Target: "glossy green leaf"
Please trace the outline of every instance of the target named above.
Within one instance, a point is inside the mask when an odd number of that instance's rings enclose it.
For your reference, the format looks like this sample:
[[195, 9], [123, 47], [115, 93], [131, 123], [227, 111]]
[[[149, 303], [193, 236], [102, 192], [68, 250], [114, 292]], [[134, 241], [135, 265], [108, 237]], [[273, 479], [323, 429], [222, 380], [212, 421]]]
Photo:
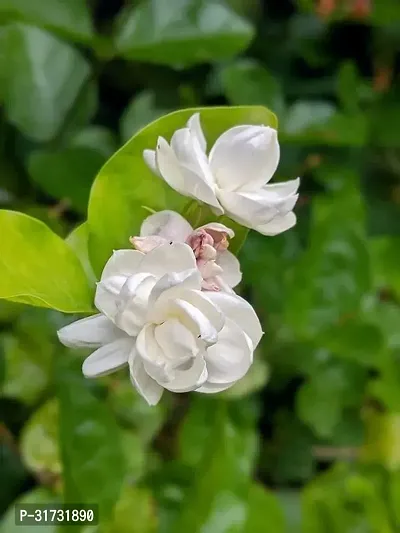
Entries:
[[92, 286], [94, 286], [96, 281], [96, 277], [91, 266], [89, 257], [88, 246], [88, 227], [86, 222], [85, 222], [78, 226], [70, 233], [66, 239], [66, 243], [71, 247], [80, 261], [83, 268], [86, 274], [88, 282]]
[[116, 46], [120, 54], [129, 59], [172, 65], [185, 66], [212, 60], [223, 59], [230, 57], [242, 50], [249, 44], [253, 34], [252, 26], [223, 3], [215, 0], [177, 0], [171, 12], [169, 0], [151, 0], [135, 7], [122, 15], [116, 37]]
[[157, 516], [152, 495], [148, 490], [136, 487], [132, 487], [126, 486], [115, 506], [113, 517], [110, 523], [100, 528], [100, 533], [157, 533]]
[[345, 407], [361, 403], [367, 376], [366, 371], [354, 364], [332, 363], [323, 366], [314, 372], [311, 378], [299, 390], [297, 396], [297, 410], [299, 418], [313, 429], [317, 435], [323, 438], [331, 437], [341, 418]]
[[58, 433], [59, 423], [59, 414], [58, 403], [54, 398], [41, 406], [33, 415], [24, 427], [21, 437], [21, 451], [25, 465], [33, 473], [39, 476], [51, 475], [60, 476], [62, 472], [62, 468], [59, 447], [59, 437]]
[[16, 335], [7, 334], [1, 340], [2, 349], [5, 357], [6, 373], [6, 380], [1, 392], [4, 396], [18, 399], [28, 404], [32, 404], [36, 402], [43, 393], [50, 382], [51, 368], [53, 352], [53, 346], [51, 340], [26, 334]]
[[[47, 489], [38, 487], [22, 495], [16, 502], [21, 505], [28, 504], [33, 504], [42, 505], [54, 503], [59, 503], [52, 493]], [[30, 533], [32, 530], [32, 525], [20, 525], [15, 523], [16, 510], [14, 506], [9, 508], [0, 525], [0, 533]], [[46, 525], [37, 524], [35, 528], [36, 533], [57, 533], [57, 526], [52, 524]]]
[[146, 90], [134, 97], [125, 109], [120, 121], [120, 125], [121, 137], [124, 142], [128, 141], [134, 134], [151, 122], [157, 119], [164, 114], [168, 113], [170, 110], [157, 106], [156, 99], [156, 95], [154, 91]]
[[374, 281], [377, 287], [391, 291], [400, 298], [400, 274], [398, 266], [400, 259], [400, 238], [385, 236], [383, 237], [377, 237], [371, 240], [371, 252]]
[[400, 414], [382, 413], [370, 408], [364, 413], [364, 417], [366, 426], [366, 438], [361, 452], [361, 456], [364, 461], [381, 464], [391, 471], [395, 472], [399, 470], [400, 464]]
[[279, 83], [275, 77], [266, 69], [261, 64], [251, 60], [244, 59], [223, 67], [218, 74], [221, 79], [221, 84], [224, 92], [227, 98], [232, 105], [264, 105], [270, 108], [279, 116], [283, 111], [284, 107], [283, 94]]
[[[296, 333], [313, 338], [319, 333], [343, 322], [358, 312], [363, 296], [370, 288], [370, 277], [369, 260], [364, 233], [364, 225], [363, 208], [358, 191], [351, 189], [334, 195], [314, 199], [313, 214], [310, 232], [310, 245], [296, 265], [294, 275], [288, 288], [286, 305], [286, 317]], [[337, 218], [340, 210], [341, 217]]]
[[17, 20], [22, 20], [35, 25], [53, 30], [73, 39], [86, 41], [91, 38], [93, 31], [92, 24], [87, 4], [85, 0], [69, 0], [67, 3], [62, 0], [0, 0], [0, 15], [4, 15]]
[[94, 396], [81, 372], [80, 361], [75, 359], [70, 353], [61, 354], [57, 359], [56, 372], [56, 389], [59, 402], [60, 422], [59, 430], [60, 434], [61, 454], [64, 472], [64, 497], [68, 502], [97, 503], [102, 517], [106, 520], [111, 515], [113, 507], [118, 499], [126, 471], [126, 463], [123, 453], [121, 432], [106, 404]]
[[[149, 170], [143, 160], [143, 149], [155, 149], [157, 139], [160, 135], [169, 140], [175, 130], [184, 126], [193, 113], [200, 111], [202, 123], [210, 146], [223, 131], [237, 124], [260, 123], [277, 127], [276, 118], [267, 108], [256, 107], [194, 108], [175, 112], [163, 117], [144, 128], [122, 147], [103, 167], [95, 180], [90, 197], [88, 213], [90, 258], [95, 271], [99, 273], [114, 249], [125, 248], [129, 245], [129, 237], [139, 231], [141, 223], [148, 213], [147, 207], [154, 210], [171, 209], [182, 213], [189, 200], [175, 192]], [[113, 220], [113, 224], [109, 225], [109, 220]]]
[[232, 421], [224, 404], [216, 401], [212, 416], [208, 421], [209, 427], [209, 434], [203, 442], [203, 455], [198, 464], [194, 483], [183, 503], [181, 513], [174, 527], [173, 531], [190, 531], [194, 533], [201, 531], [217, 531], [223, 533], [241, 532], [246, 522], [247, 509], [246, 496], [248, 492], [255, 450], [254, 432], [248, 427], [237, 427]]
[[0, 226], [4, 234], [1, 246], [0, 273], [0, 297], [23, 303], [45, 307], [51, 307], [64, 312], [74, 313], [83, 312], [90, 312], [92, 308], [92, 292], [87, 282], [85, 274], [79, 260], [68, 245], [61, 238], [56, 235], [43, 223], [21, 213], [2, 210], [0, 214]]
[[91, 73], [88, 64], [78, 52], [68, 45], [40, 29], [16, 23], [5, 26], [6, 70], [4, 94], [4, 104], [9, 120], [27, 136], [38, 141], [47, 141], [55, 136], [73, 105], [79, 93]]
[[255, 484], [250, 487], [248, 502], [248, 516], [242, 533], [285, 533], [285, 518], [281, 507], [279, 501], [272, 492], [268, 491], [260, 485]]
[[129, 379], [119, 379], [113, 380], [110, 389], [109, 398], [110, 404], [117, 418], [123, 424], [131, 427], [142, 442], [147, 443], [156, 435], [164, 421], [165, 410], [162, 403], [150, 407], [134, 389]]

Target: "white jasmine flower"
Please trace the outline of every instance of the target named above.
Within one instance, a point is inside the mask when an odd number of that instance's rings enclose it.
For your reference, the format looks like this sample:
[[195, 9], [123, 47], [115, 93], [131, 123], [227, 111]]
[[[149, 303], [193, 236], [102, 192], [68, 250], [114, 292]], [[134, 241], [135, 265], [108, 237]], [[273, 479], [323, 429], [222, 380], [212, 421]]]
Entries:
[[96, 291], [95, 304], [101, 314], [79, 320], [61, 329], [58, 333], [60, 341], [67, 346], [98, 348], [83, 362], [83, 374], [89, 378], [107, 374], [125, 365], [129, 365], [132, 384], [151, 406], [159, 402], [164, 389], [179, 393], [196, 390], [205, 393], [219, 392], [228, 388], [247, 373], [253, 359], [253, 352], [260, 340], [262, 333], [259, 321], [252, 307], [238, 295], [219, 292], [201, 292], [201, 279], [192, 249], [187, 244], [177, 243], [170, 245], [162, 245], [145, 254], [135, 250], [120, 250], [115, 252], [106, 265]]
[[228, 237], [233, 239], [234, 231], [220, 223], [210, 223], [194, 230], [189, 223], [179, 214], [173, 211], [166, 210], [153, 214], [146, 218], [142, 224], [139, 237], [131, 237], [130, 241], [138, 250], [146, 253], [163, 244], [174, 242], [185, 242], [192, 248], [196, 261], [197, 266], [203, 278], [202, 286], [203, 290], [224, 290], [232, 293], [232, 288], [240, 283], [242, 276], [238, 259], [227, 249], [229, 245]]
[[201, 126], [198, 112], [190, 118], [186, 127], [178, 130], [174, 133], [169, 144], [163, 137], [159, 137], [156, 150], [144, 150], [144, 158], [148, 166], [180, 194], [194, 198], [210, 205], [214, 212], [219, 215], [225, 213], [234, 220], [265, 235], [276, 235], [294, 226], [296, 219], [293, 209], [298, 197], [299, 179], [282, 183], [268, 184], [277, 169], [280, 153], [276, 130], [270, 127], [250, 125], [236, 126], [224, 132], [217, 140], [207, 156], [206, 151], [206, 141]]

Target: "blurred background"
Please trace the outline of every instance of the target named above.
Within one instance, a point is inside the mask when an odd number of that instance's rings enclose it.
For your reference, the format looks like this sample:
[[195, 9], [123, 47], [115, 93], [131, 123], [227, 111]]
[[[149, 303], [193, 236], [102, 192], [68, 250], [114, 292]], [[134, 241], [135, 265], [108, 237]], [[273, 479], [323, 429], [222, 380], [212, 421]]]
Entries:
[[73, 318], [46, 310], [0, 301], [0, 508], [2, 533], [25, 531], [14, 525], [14, 502], [84, 502], [100, 504], [100, 526], [81, 529], [102, 533], [392, 533], [400, 531], [400, 114], [399, 88], [400, 2], [394, 0], [145, 0], [0, 0], [0, 203], [2, 208], [19, 210], [41, 219], [63, 238], [84, 219], [91, 182], [106, 159], [142, 126], [173, 109], [203, 105], [264, 104], [278, 115], [282, 157], [277, 178], [302, 177], [297, 227], [272, 239], [251, 232], [240, 257], [244, 274], [241, 292], [256, 308], [266, 332], [249, 375], [229, 391], [209, 398], [198, 394], [165, 396], [159, 406], [149, 408], [130, 386], [127, 371], [94, 381], [84, 381], [80, 369], [83, 353], [69, 352], [56, 342], [55, 330]]

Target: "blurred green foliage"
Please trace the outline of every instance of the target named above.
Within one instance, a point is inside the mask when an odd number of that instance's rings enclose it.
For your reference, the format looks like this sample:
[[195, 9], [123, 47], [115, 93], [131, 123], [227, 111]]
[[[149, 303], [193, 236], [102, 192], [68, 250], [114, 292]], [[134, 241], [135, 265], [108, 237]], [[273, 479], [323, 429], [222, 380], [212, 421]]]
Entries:
[[[0, 169], [1, 241], [15, 259], [11, 266], [0, 261], [0, 287], [12, 301], [0, 300], [0, 493], [1, 533], [24, 530], [14, 525], [14, 502], [76, 501], [100, 503], [101, 517], [99, 528], [82, 528], [83, 533], [193, 533], [394, 533], [400, 530], [400, 117], [399, 85], [400, 9], [398, 0], [157, 0], [128, 1], [84, 0], [0, 0]], [[92, 382], [81, 377], [82, 356], [59, 346], [54, 333], [67, 319], [47, 306], [74, 313], [91, 310], [91, 293], [86, 290], [86, 278], [96, 281], [87, 255], [86, 207], [93, 178], [113, 152], [149, 122], [176, 108], [221, 105], [266, 105], [278, 115], [282, 156], [277, 177], [303, 177], [295, 229], [270, 239], [251, 232], [240, 255], [244, 275], [241, 291], [256, 308], [266, 332], [250, 374], [231, 390], [209, 398], [197, 394], [165, 396], [160, 406], [148, 407], [133, 391], [124, 372]], [[31, 298], [2, 285], [2, 269], [12, 269], [14, 277], [29, 285], [33, 260], [49, 280], [54, 269], [65, 284], [61, 299], [59, 286], [52, 301], [44, 301], [39, 290], [33, 300], [43, 308], [30, 308]], [[90, 207], [92, 216], [106, 224], [130, 225], [146, 213], [120, 213], [105, 194]], [[106, 245], [91, 251], [99, 269], [108, 251], [107, 238], [97, 234], [97, 241]], [[136, 195], [134, 174], [128, 189], [118, 193]], [[14, 209], [40, 219], [45, 224], [14, 214]]]

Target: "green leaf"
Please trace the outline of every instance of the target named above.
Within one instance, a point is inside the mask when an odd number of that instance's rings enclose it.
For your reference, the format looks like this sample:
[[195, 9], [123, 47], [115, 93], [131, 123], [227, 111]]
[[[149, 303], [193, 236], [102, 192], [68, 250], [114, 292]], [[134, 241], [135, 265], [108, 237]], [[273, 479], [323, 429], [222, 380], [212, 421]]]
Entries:
[[360, 81], [358, 72], [356, 66], [353, 62], [344, 62], [341, 66], [338, 72], [337, 81], [337, 90], [338, 96], [344, 109], [350, 113], [357, 112], [359, 108], [360, 94]]
[[273, 493], [267, 490], [261, 485], [255, 484], [250, 487], [248, 505], [249, 507], [247, 520], [242, 533], [285, 533], [285, 518], [281, 507], [279, 501]]
[[120, 126], [121, 137], [124, 143], [130, 139], [130, 138], [142, 128], [171, 110], [157, 106], [155, 92], [150, 90], [146, 90], [134, 97], [125, 109], [121, 117]]
[[28, 404], [32, 404], [36, 402], [49, 384], [53, 352], [54, 348], [51, 339], [40, 337], [35, 337], [29, 334], [15, 336], [7, 333], [2, 339], [2, 346], [4, 353], [6, 369], [6, 379], [1, 392], [2, 396], [18, 399]]
[[[369, 258], [365, 242], [363, 208], [359, 192], [351, 187], [337, 194], [316, 198], [313, 203], [313, 213], [310, 231], [310, 245], [295, 266], [295, 271], [288, 288], [285, 311], [288, 322], [295, 332], [302, 336], [312, 338], [335, 325], [339, 325], [349, 318], [357, 314], [363, 297], [370, 287]], [[342, 216], [338, 219], [338, 211]]]
[[400, 238], [387, 236], [382, 236], [371, 239], [370, 246], [372, 261], [372, 266], [375, 284], [378, 289], [387, 289], [393, 292], [400, 299], [400, 274], [399, 270], [400, 252]]
[[176, 0], [172, 12], [168, 0], [150, 0], [122, 14], [118, 31], [116, 37], [116, 46], [119, 53], [124, 57], [130, 59], [170, 65], [186, 66], [211, 60], [224, 59], [232, 56], [245, 48], [249, 43], [253, 35], [253, 29], [250, 24], [221, 2], [217, 0]]
[[16, 20], [22, 20], [57, 32], [74, 40], [87, 41], [92, 37], [93, 29], [88, 8], [85, 0], [70, 0], [66, 2], [63, 0], [0, 0], [0, 14]]
[[21, 436], [21, 451], [24, 462], [31, 472], [40, 477], [50, 474], [60, 476], [62, 472], [62, 468], [59, 447], [59, 437], [58, 433], [59, 421], [59, 411], [57, 399], [52, 399], [47, 402], [38, 409], [24, 426]]
[[396, 526], [398, 529], [400, 526], [400, 505], [399, 507], [400, 499], [400, 470], [395, 472], [391, 473], [389, 484], [389, 495], [392, 512], [395, 518]]
[[112, 520], [109, 524], [100, 526], [100, 533], [156, 533], [158, 524], [153, 498], [151, 492], [145, 489], [136, 487], [132, 487], [126, 486], [123, 491], [120, 498], [116, 504]]
[[155, 436], [160, 429], [164, 421], [165, 410], [162, 402], [154, 406], [149, 406], [137, 392], [133, 388], [130, 379], [120, 379], [116, 380], [112, 379], [110, 387], [109, 398], [110, 404], [118, 419], [123, 425], [127, 425], [133, 429], [143, 443], [149, 443]]
[[[48, 490], [44, 488], [36, 488], [22, 495], [16, 502], [21, 505], [29, 504], [46, 505], [44, 504], [58, 503], [53, 494]], [[31, 533], [32, 529], [32, 525], [17, 525], [15, 522], [16, 510], [14, 506], [11, 506], [3, 518], [0, 527], [0, 533]], [[57, 533], [57, 526], [52, 524], [43, 526], [39, 524], [35, 528], [35, 533]]]
[[[142, 222], [148, 212], [143, 206], [156, 210], [171, 209], [182, 213], [189, 200], [174, 191], [148, 169], [143, 159], [143, 149], [155, 149], [158, 136], [164, 136], [168, 141], [175, 130], [184, 126], [193, 113], [200, 112], [203, 126], [210, 146], [223, 131], [237, 124], [260, 123], [277, 127], [276, 116], [264, 107], [196, 108], [178, 111], [163, 117], [144, 128], [122, 147], [104, 166], [99, 173], [92, 187], [88, 211], [89, 237], [89, 250], [92, 264], [97, 274], [100, 272], [114, 249], [126, 248], [129, 244], [129, 237], [138, 233]], [[108, 223], [112, 220], [113, 224]]]
[[80, 261], [83, 268], [87, 277], [88, 282], [91, 286], [95, 287], [96, 277], [90, 263], [88, 248], [88, 227], [86, 222], [78, 226], [70, 233], [66, 239], [66, 243], [71, 247]]
[[43, 223], [22, 213], [2, 210], [0, 214], [0, 225], [4, 235], [1, 245], [0, 274], [0, 297], [23, 303], [44, 307], [50, 307], [68, 313], [91, 312], [93, 297], [84, 272], [79, 260], [69, 246]]
[[[20, 493], [22, 488], [27, 481], [28, 473], [23, 466], [15, 441], [5, 425], [1, 422], [0, 427], [1, 434], [0, 445], [0, 455], [1, 459], [0, 466], [0, 473], [2, 482], [0, 485], [0, 509], [2, 514], [7, 508]], [[0, 524], [0, 529], [1, 533], [8, 533], [8, 529]], [[16, 517], [13, 513], [13, 519]], [[5, 516], [3, 521], [6, 521]]]
[[28, 171], [33, 181], [44, 191], [51, 196], [63, 201], [82, 214], [86, 214], [90, 188], [95, 177], [106, 160], [117, 148], [116, 140], [110, 131], [105, 128], [93, 126], [79, 131], [70, 136], [63, 146], [53, 150], [43, 149], [35, 151], [30, 155], [28, 162]]
[[315, 371], [309, 380], [299, 390], [297, 396], [297, 412], [300, 419], [307, 424], [322, 438], [327, 438], [332, 436], [341, 419], [345, 407], [361, 404], [367, 377], [367, 372], [357, 365], [338, 361], [323, 365]]
[[272, 74], [259, 63], [250, 59], [241, 59], [234, 63], [223, 67], [218, 74], [221, 79], [222, 87], [227, 98], [232, 105], [264, 105], [270, 108], [279, 116], [284, 111], [284, 103], [282, 90], [278, 81]]
[[379, 412], [371, 408], [365, 411], [364, 416], [366, 428], [366, 438], [362, 450], [361, 456], [364, 461], [381, 464], [390, 471], [399, 471], [400, 463], [400, 414], [396, 414]]
[[228, 413], [226, 406], [221, 402], [214, 402], [214, 408], [208, 421], [209, 433], [203, 444], [203, 455], [197, 466], [195, 481], [182, 505], [182, 510], [173, 530], [178, 531], [188, 531], [195, 533], [202, 531], [217, 531], [221, 533], [234, 533], [242, 531], [246, 521], [247, 509], [246, 496], [249, 489], [250, 477], [255, 451], [255, 436], [252, 429], [248, 427], [239, 427], [235, 425]]
[[59, 428], [64, 477], [64, 497], [67, 502], [98, 503], [101, 516], [105, 519], [111, 515], [114, 504], [118, 500], [126, 470], [126, 466], [122, 448], [121, 433], [113, 416], [104, 402], [96, 398], [88, 388], [87, 383], [81, 372], [80, 361], [75, 359], [70, 353], [63, 353], [57, 358], [56, 373], [56, 389], [59, 402], [60, 422]]
[[4, 27], [6, 53], [5, 60], [7, 67], [5, 79], [4, 98], [4, 104], [9, 120], [27, 136], [38, 141], [47, 141], [56, 135], [72, 107], [79, 93], [91, 73], [88, 64], [78, 52], [68, 45], [40, 29], [16, 23]]

